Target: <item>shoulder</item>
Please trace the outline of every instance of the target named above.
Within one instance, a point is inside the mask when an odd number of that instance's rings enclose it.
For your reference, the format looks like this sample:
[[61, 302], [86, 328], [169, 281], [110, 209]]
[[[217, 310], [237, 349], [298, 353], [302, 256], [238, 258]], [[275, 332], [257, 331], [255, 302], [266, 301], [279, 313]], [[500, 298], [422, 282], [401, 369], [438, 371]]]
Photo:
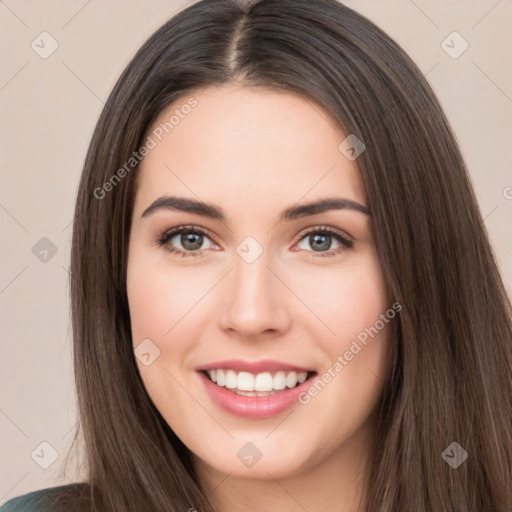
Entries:
[[[34, 491], [11, 499], [4, 504], [0, 506], [0, 512], [57, 512], [71, 510], [75, 509], [80, 511], [80, 505], [84, 506], [88, 501], [89, 485], [85, 483], [76, 483]], [[76, 504], [76, 507], [71, 506]]]

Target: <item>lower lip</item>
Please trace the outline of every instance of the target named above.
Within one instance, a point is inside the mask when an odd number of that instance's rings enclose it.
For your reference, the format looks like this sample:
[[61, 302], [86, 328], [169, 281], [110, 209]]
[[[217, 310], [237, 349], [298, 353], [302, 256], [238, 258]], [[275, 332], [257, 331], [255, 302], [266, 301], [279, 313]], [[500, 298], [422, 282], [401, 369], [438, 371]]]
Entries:
[[198, 372], [202, 380], [211, 399], [221, 408], [230, 413], [244, 418], [253, 419], [263, 419], [273, 417], [282, 413], [298, 403], [298, 395], [302, 392], [309, 388], [311, 377], [297, 387], [276, 392], [276, 394], [263, 397], [258, 397], [239, 395], [215, 384], [202, 372]]

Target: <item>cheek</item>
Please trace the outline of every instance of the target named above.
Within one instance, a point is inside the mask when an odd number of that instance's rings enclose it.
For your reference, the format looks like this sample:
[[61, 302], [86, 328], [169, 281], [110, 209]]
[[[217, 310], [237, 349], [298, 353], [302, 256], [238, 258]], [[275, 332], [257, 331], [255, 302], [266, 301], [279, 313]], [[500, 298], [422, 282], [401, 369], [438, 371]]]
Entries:
[[[319, 391], [329, 387], [328, 392], [318, 391], [323, 395], [323, 399], [337, 404], [333, 409], [346, 416], [350, 410], [353, 415], [348, 421], [353, 421], [352, 428], [356, 427], [370, 411], [382, 390], [392, 358], [390, 340], [391, 323], [396, 315], [389, 302], [385, 284], [377, 254], [373, 251], [348, 260], [336, 269], [330, 267], [329, 272], [319, 271], [314, 276], [310, 274], [304, 281], [303, 296], [308, 298], [308, 307], [317, 314], [318, 318], [310, 316], [302, 318], [315, 318], [309, 325], [314, 332], [312, 336], [324, 355], [321, 371], [318, 377], [323, 382], [317, 386]], [[316, 330], [320, 324], [321, 330]]]
[[[179, 384], [188, 351], [191, 345], [190, 340], [202, 326], [194, 318], [194, 307], [205, 293], [206, 287], [197, 285], [197, 278], [185, 271], [175, 271], [164, 261], [156, 262], [134, 249], [132, 253], [133, 259], [128, 265], [127, 278], [127, 290], [133, 340], [136, 355], [138, 345], [148, 338], [157, 348], [150, 345], [151, 356], [158, 348], [158, 356], [146, 366], [141, 359], [137, 360], [139, 371], [145, 387], [152, 401], [168, 422], [174, 426], [181, 424], [180, 414], [183, 415], [176, 403], [186, 403], [190, 397]], [[191, 409], [189, 416], [195, 414]], [[168, 400], [170, 396], [174, 397], [172, 401]]]
[[163, 336], [168, 329], [172, 326], [173, 320], [173, 314], [176, 304], [169, 304], [169, 296], [165, 294], [165, 278], [155, 279], [155, 274], [152, 272], [148, 272], [146, 277], [136, 273], [129, 278], [128, 285], [128, 298], [132, 328], [133, 340], [134, 346], [144, 338], [157, 339]]
[[385, 383], [392, 359], [392, 341], [390, 335], [396, 312], [388, 299], [386, 287], [377, 256], [374, 252], [364, 260], [359, 260], [357, 268], [344, 274], [343, 279], [338, 280], [338, 289], [344, 293], [334, 293], [328, 298], [333, 305], [329, 310], [336, 334], [336, 342], [324, 347], [329, 357], [330, 365], [327, 370], [335, 382], [332, 389], [340, 408], [340, 414], [347, 414], [348, 409], [352, 409], [351, 426], [355, 429], [370, 413], [381, 393]]
[[168, 265], [161, 261], [155, 264], [151, 262], [146, 262], [141, 258], [134, 257], [134, 266], [128, 265], [127, 289], [134, 344], [136, 344], [139, 338], [152, 338], [163, 341], [199, 302], [206, 292], [208, 283], [197, 279], [193, 272], [185, 270], [175, 271]]
[[389, 307], [385, 284], [377, 257], [373, 252], [346, 261], [336, 267], [315, 269], [300, 277], [301, 283], [297, 287], [300, 291], [300, 297], [311, 312], [315, 313], [315, 322], [326, 335], [322, 337], [328, 342], [330, 347], [342, 349], [346, 342], [374, 324]]

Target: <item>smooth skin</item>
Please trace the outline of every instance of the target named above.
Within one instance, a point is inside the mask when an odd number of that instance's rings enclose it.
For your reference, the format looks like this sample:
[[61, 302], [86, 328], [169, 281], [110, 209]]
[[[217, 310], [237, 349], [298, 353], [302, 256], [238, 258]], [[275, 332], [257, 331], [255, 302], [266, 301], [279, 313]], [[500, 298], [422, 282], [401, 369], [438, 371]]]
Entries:
[[[210, 362], [240, 358], [251, 360], [274, 359], [313, 369], [320, 375], [345, 353], [359, 333], [372, 326], [390, 307], [373, 236], [370, 215], [352, 209], [338, 209], [278, 222], [284, 209], [326, 198], [346, 198], [368, 207], [357, 161], [349, 161], [338, 148], [346, 136], [317, 104], [292, 93], [232, 84], [197, 90], [192, 95], [198, 104], [147, 154], [140, 167], [130, 236], [127, 285], [134, 349], [146, 338], [157, 346], [161, 354], [147, 367], [138, 359], [138, 367], [148, 394], [170, 427], [190, 449], [201, 484], [216, 511], [315, 512], [329, 510], [357, 512], [364, 489], [363, 469], [369, 457], [376, 428], [372, 412], [381, 394], [390, 369], [392, 342], [388, 324], [306, 405], [298, 403], [279, 416], [258, 420], [242, 418], [222, 410], [210, 399], [196, 369]], [[141, 215], [157, 199], [168, 194], [213, 203], [224, 212], [225, 221], [163, 207]], [[191, 244], [186, 236], [174, 235], [162, 245], [157, 242], [167, 230], [184, 225], [201, 229], [209, 234]], [[249, 235], [264, 251], [250, 264], [236, 250]], [[246, 443], [253, 443], [263, 455], [250, 469], [236, 455]], [[352, 242], [348, 248], [330, 234], [317, 245], [313, 239], [327, 225]], [[161, 113], [152, 128], [169, 119], [174, 110], [187, 102], [187, 95]], [[188, 255], [169, 252], [169, 247]]]

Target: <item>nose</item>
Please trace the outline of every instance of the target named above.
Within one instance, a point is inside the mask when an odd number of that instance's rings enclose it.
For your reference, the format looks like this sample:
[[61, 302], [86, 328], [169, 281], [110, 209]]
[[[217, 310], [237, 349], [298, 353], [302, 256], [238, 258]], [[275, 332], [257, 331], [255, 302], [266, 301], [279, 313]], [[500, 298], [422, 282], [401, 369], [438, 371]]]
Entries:
[[234, 255], [233, 269], [227, 277], [222, 293], [223, 297], [220, 315], [220, 324], [221, 328], [232, 333], [237, 333], [240, 337], [253, 339], [265, 336], [277, 336], [283, 334], [290, 328], [291, 320], [289, 304], [290, 298], [290, 293], [271, 267], [265, 252], [256, 261], [248, 263], [238, 256]]

